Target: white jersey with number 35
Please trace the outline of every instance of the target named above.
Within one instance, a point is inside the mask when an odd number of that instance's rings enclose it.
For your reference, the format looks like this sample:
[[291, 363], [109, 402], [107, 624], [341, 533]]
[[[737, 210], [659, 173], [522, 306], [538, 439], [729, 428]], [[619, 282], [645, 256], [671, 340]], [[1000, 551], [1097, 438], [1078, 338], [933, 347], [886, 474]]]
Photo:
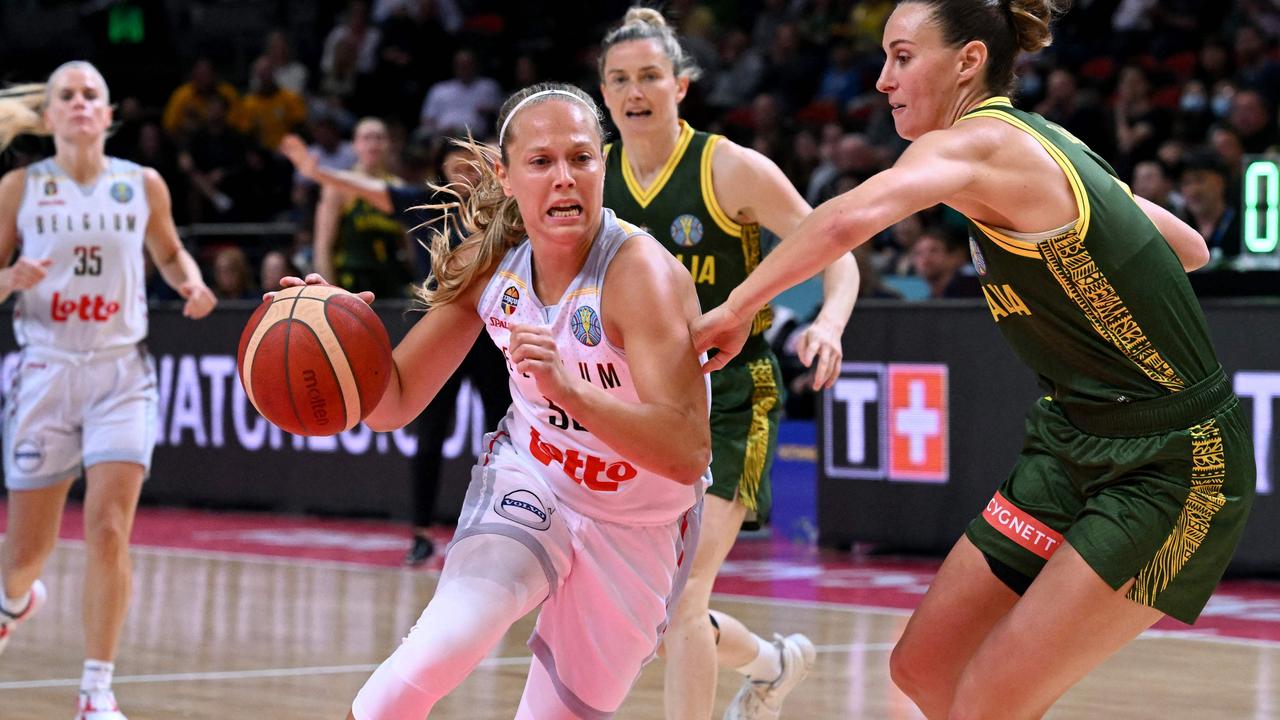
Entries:
[[[624, 458], [539, 392], [535, 379], [515, 371], [508, 358], [513, 408], [504, 425], [521, 457], [548, 480], [559, 501], [592, 518], [628, 524], [653, 524], [673, 521], [692, 506], [709, 482], [709, 469], [691, 486], [643, 469]], [[550, 325], [563, 363], [568, 371], [628, 402], [639, 402], [624, 352], [609, 341], [601, 316], [602, 289], [608, 265], [625, 240], [645, 231], [617, 219], [611, 210], [604, 209], [601, 229], [579, 274], [569, 285], [558, 305], [544, 306], [533, 291], [531, 246], [528, 238], [507, 252], [484, 291], [477, 309], [493, 342], [509, 357], [509, 324]], [[678, 312], [677, 308], [655, 305], [652, 312]]]
[[107, 169], [89, 186], [80, 186], [50, 158], [27, 167], [24, 197], [17, 213], [17, 228], [23, 257], [52, 260], [47, 277], [31, 289], [18, 294], [14, 318], [15, 335], [20, 346], [49, 347], [72, 352], [85, 352], [135, 344], [146, 338], [147, 330], [143, 248], [149, 213], [142, 166], [123, 160], [108, 157]]

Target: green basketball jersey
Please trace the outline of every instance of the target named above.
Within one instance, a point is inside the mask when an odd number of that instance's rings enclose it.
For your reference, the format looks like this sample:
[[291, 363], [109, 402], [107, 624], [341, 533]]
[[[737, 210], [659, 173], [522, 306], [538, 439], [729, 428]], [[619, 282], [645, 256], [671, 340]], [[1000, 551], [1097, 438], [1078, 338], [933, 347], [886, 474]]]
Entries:
[[[614, 210], [618, 217], [643, 227], [678, 258], [691, 274], [704, 312], [721, 304], [761, 261], [760, 228], [758, 224], [738, 224], [722, 209], [715, 197], [712, 182], [712, 160], [715, 147], [724, 137], [695, 131], [685, 121], [680, 121], [681, 132], [675, 149], [651, 187], [641, 188], [626, 160], [626, 150], [620, 141], [606, 147], [606, 178], [604, 190], [604, 205]], [[767, 306], [754, 319], [750, 337], [740, 353], [730, 364], [735, 365], [761, 357], [770, 351], [761, 333], [771, 325], [772, 311]]]
[[[365, 271], [385, 269], [403, 275], [402, 263], [395, 257], [406, 231], [394, 217], [383, 212], [361, 199], [349, 199], [345, 205], [340, 218], [334, 252], [334, 264], [337, 270]], [[384, 178], [393, 183], [394, 178]]]
[[1005, 97], [987, 99], [960, 119], [983, 117], [999, 119], [1034, 137], [1060, 166], [1074, 191], [1079, 215], [1072, 227], [1053, 237], [1031, 242], [970, 219], [972, 256], [987, 304], [999, 328], [1020, 358], [1033, 369], [1056, 400], [1092, 406], [1152, 399], [1176, 393], [1210, 377], [1219, 367], [1199, 304], [1178, 258], [1108, 164], [1067, 131], [1037, 115], [1015, 109]]

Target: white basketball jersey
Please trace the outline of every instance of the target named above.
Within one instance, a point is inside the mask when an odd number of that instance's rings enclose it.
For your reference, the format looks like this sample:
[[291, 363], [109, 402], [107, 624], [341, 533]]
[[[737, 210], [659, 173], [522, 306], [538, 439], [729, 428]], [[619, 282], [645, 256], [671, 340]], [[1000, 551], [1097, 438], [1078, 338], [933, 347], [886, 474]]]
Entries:
[[[516, 371], [508, 359], [512, 408], [503, 426], [523, 459], [547, 478], [558, 499], [587, 517], [628, 524], [669, 523], [691, 507], [710, 481], [709, 469], [691, 486], [640, 468], [620, 455], [539, 392], [535, 380]], [[645, 231], [617, 219], [611, 210], [604, 209], [600, 231], [579, 274], [567, 288], [558, 305], [544, 306], [533, 291], [531, 246], [528, 238], [507, 252], [482, 294], [478, 309], [493, 342], [509, 357], [509, 323], [551, 326], [564, 367], [627, 402], [639, 402], [624, 352], [609, 341], [600, 312], [605, 271], [619, 248], [629, 238]], [[655, 307], [654, 312], [680, 312], [673, 302], [669, 308]], [[709, 379], [704, 387], [709, 401]]]
[[18, 293], [14, 319], [15, 336], [20, 346], [40, 346], [75, 352], [84, 352], [138, 343], [147, 335], [147, 308], [145, 292], [143, 245], [149, 214], [142, 167], [131, 162], [109, 157], [107, 169], [89, 186], [78, 185], [50, 157], [27, 168], [25, 193], [17, 215], [17, 226], [22, 256], [34, 259], [52, 259], [47, 278], [29, 290]]

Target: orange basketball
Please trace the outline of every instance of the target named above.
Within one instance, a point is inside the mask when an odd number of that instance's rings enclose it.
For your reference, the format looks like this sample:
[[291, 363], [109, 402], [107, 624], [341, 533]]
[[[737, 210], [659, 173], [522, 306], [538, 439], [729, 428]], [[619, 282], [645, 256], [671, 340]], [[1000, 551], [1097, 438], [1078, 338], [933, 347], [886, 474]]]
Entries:
[[290, 433], [311, 436], [333, 435], [352, 428], [377, 406], [388, 384], [392, 369], [392, 353], [387, 331], [374, 311], [356, 296], [340, 288], [324, 285], [308, 285], [281, 290], [254, 312], [242, 334], [238, 351], [238, 365], [241, 382], [251, 403], [263, 417]]

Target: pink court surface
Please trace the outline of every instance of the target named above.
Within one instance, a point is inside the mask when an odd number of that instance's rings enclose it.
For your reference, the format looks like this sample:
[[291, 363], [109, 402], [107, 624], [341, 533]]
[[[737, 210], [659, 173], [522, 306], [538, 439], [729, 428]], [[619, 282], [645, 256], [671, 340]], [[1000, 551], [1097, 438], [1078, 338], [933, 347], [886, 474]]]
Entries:
[[[351, 696], [376, 664], [392, 650], [430, 597], [441, 561], [438, 555], [422, 570], [399, 565], [408, 540], [405, 527], [393, 523], [257, 514], [142, 508], [134, 529], [135, 588], [117, 669], [117, 693], [130, 717], [341, 717]], [[887, 654], [939, 564], [933, 559], [867, 557], [766, 538], [745, 538], [736, 546], [716, 585], [715, 605], [739, 616], [761, 632], [807, 632], [820, 650], [814, 674], [788, 702], [785, 718], [908, 718], [920, 716], [887, 678]], [[1280, 717], [1280, 582], [1228, 578], [1194, 628], [1165, 620], [1063, 697], [1048, 717]], [[60, 717], [73, 700], [81, 650], [79, 599], [84, 556], [79, 505], [70, 505], [63, 520], [60, 545], [45, 570], [51, 604], [28, 625], [21, 626], [0, 664], [0, 719]], [[528, 661], [526, 618], [462, 686], [433, 713], [432, 718], [511, 718]], [[661, 670], [649, 667], [618, 718], [661, 718]], [[737, 675], [721, 671], [716, 718], [737, 687]]]

